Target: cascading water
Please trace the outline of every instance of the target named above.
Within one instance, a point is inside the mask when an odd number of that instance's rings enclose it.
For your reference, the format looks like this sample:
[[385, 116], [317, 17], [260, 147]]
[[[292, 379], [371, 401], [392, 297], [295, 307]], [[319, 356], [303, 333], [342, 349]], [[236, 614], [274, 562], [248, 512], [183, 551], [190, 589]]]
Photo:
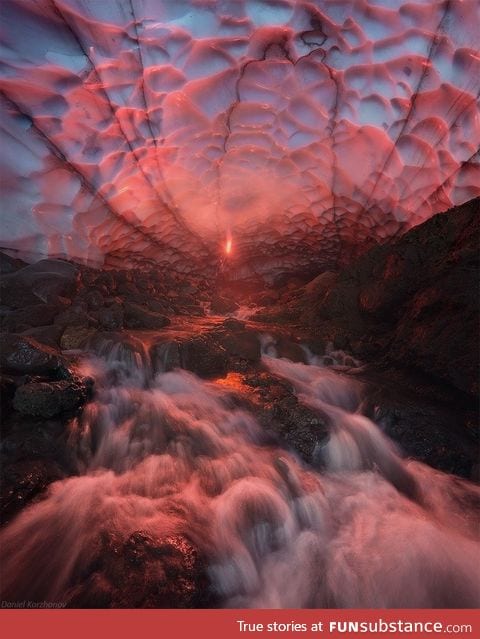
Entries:
[[[185, 535], [206, 559], [208, 579], [220, 605], [237, 607], [467, 607], [479, 605], [479, 582], [475, 564], [478, 557], [473, 506], [480, 493], [474, 485], [415, 462], [407, 462], [376, 425], [360, 413], [361, 389], [357, 383], [325, 367], [296, 363], [264, 353], [263, 366], [292, 383], [300, 401], [322, 413], [332, 426], [328, 444], [316, 452], [317, 470], [306, 467], [294, 453], [268, 443], [253, 414], [232, 404], [230, 393], [214, 382], [206, 382], [183, 370], [153, 375], [149, 360], [140, 340], [120, 345], [107, 340], [96, 346], [96, 355], [83, 362], [83, 373], [95, 376], [97, 394], [78, 420], [71, 424], [70, 443], [77, 455], [79, 474], [51, 485], [44, 499], [24, 510], [2, 533], [2, 597], [13, 600], [26, 598], [70, 601], [82, 586], [87, 566], [96, 566], [103, 548], [99, 540], [111, 535], [124, 540], [137, 530], [160, 540]], [[162, 579], [161, 569], [147, 578]], [[104, 588], [122, 588], [121, 584], [106, 583]]]

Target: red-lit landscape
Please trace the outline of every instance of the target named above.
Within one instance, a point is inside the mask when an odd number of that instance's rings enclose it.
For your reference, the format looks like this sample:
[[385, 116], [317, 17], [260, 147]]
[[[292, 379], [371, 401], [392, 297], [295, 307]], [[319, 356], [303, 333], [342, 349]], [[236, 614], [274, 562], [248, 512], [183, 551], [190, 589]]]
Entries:
[[10, 608], [25, 600], [72, 608], [477, 608], [479, 603], [478, 280], [480, 189], [480, 8], [476, 0], [224, 0], [3, 0], [1, 7], [1, 335], [2, 394], [0, 599]]

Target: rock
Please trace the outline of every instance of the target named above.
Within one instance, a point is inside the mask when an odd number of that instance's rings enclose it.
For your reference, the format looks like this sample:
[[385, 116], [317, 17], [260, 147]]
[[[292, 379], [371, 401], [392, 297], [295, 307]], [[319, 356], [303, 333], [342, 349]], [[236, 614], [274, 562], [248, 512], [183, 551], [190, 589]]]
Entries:
[[100, 329], [101, 328], [108, 331], [114, 331], [123, 328], [124, 322], [124, 313], [123, 306], [117, 302], [113, 302], [113, 303], [96, 311], [92, 311], [92, 315], [98, 321]]
[[61, 297], [71, 297], [77, 288], [79, 275], [79, 267], [66, 261], [53, 259], [46, 259], [30, 265], [3, 277], [0, 286], [3, 303], [14, 308], [23, 308], [28, 305], [33, 305], [41, 302], [48, 303], [52, 298]]
[[50, 418], [65, 412], [72, 412], [87, 400], [87, 390], [86, 386], [76, 380], [63, 380], [54, 382], [31, 382], [23, 385], [17, 388], [13, 401], [13, 408], [24, 415], [29, 415]]
[[150, 350], [150, 357], [152, 364], [154, 373], [156, 374], [160, 372], [168, 372], [182, 367], [181, 350], [180, 351], [181, 344], [177, 339], [159, 343], [153, 345]]
[[8, 317], [6, 324], [11, 332], [21, 332], [33, 327], [45, 326], [53, 323], [54, 319], [64, 308], [55, 304], [36, 304], [26, 306], [20, 309], [14, 310]]
[[6, 465], [2, 470], [2, 480], [0, 484], [0, 503], [2, 523], [6, 524], [24, 507], [44, 492], [48, 485], [54, 481], [62, 478], [64, 474], [59, 466], [52, 460], [24, 460]]
[[51, 347], [40, 343], [31, 337], [2, 333], [0, 336], [0, 365], [2, 369], [8, 372], [22, 374], [57, 376], [61, 376], [65, 370], [64, 362], [59, 353]]
[[210, 377], [225, 374], [228, 364], [228, 355], [225, 349], [210, 336], [206, 335], [200, 335], [180, 343], [180, 358], [182, 367], [204, 377]]
[[217, 334], [218, 343], [222, 346], [230, 357], [239, 357], [253, 363], [259, 361], [261, 357], [261, 348], [259, 339], [255, 331], [242, 329], [235, 329], [237, 330]]
[[16, 258], [10, 256], [5, 253], [0, 251], [0, 274], [7, 274], [15, 272], [20, 269], [27, 265], [23, 260]]
[[211, 305], [211, 312], [222, 315], [228, 313], [233, 312], [239, 308], [238, 304], [232, 300], [228, 299], [228, 298], [216, 295], [212, 298]]
[[289, 383], [265, 371], [247, 374], [243, 379], [245, 384], [255, 390], [253, 396], [249, 397], [249, 407], [266, 430], [280, 438], [299, 453], [306, 462], [310, 463], [315, 462], [315, 453], [318, 446], [322, 446], [328, 439], [329, 430], [327, 417], [300, 403]]
[[284, 337], [280, 337], [276, 339], [275, 347], [277, 351], [278, 357], [286, 358], [294, 362], [307, 363], [307, 356], [305, 352], [300, 345]]
[[81, 300], [86, 305], [87, 309], [92, 310], [97, 310], [101, 308], [104, 304], [104, 297], [101, 291], [97, 288], [92, 288], [84, 291], [76, 298]]
[[173, 534], [162, 537], [156, 537], [145, 531], [136, 530], [124, 541], [113, 535], [105, 536], [99, 553], [92, 564], [94, 570], [86, 584], [79, 585], [70, 602], [70, 606], [92, 607], [131, 608], [194, 608], [207, 607], [213, 604], [214, 600], [207, 575], [206, 563], [199, 552], [184, 534]]
[[235, 318], [228, 318], [223, 321], [222, 326], [224, 328], [230, 331], [240, 331], [245, 329], [246, 325], [244, 321], [239, 320]]
[[124, 309], [125, 316], [124, 321], [126, 328], [137, 329], [142, 329], [153, 330], [162, 328], [170, 324], [170, 320], [162, 314], [150, 311], [137, 304], [129, 302], [125, 302]]
[[94, 326], [98, 326], [98, 320], [86, 310], [86, 307], [83, 307], [75, 303], [70, 307], [57, 315], [54, 320], [55, 324], [63, 328], [74, 326], [89, 327]]
[[69, 350], [82, 349], [93, 335], [97, 332], [95, 328], [91, 328], [82, 326], [68, 326], [62, 333], [60, 341], [60, 346], [62, 350]]
[[0, 376], [0, 404], [2, 419], [3, 420], [7, 414], [11, 411], [12, 407], [12, 403], [16, 388], [15, 380], [11, 377], [2, 373]]
[[25, 330], [20, 334], [25, 336], [30, 337], [41, 343], [56, 349], [60, 346], [60, 338], [62, 334], [62, 329], [59, 325], [53, 325], [41, 326]]

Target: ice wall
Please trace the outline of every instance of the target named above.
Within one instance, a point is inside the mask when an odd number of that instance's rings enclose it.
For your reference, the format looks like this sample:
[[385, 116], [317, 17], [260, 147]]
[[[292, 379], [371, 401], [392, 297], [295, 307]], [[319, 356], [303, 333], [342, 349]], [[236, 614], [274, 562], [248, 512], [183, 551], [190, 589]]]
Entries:
[[218, 258], [228, 237], [233, 240], [230, 259], [260, 272], [315, 265], [330, 267], [344, 263], [371, 244], [402, 232], [433, 214], [480, 194], [480, 116], [480, 5], [478, 0], [435, 1], [371, 0], [223, 0], [3, 0], [0, 9], [2, 25], [2, 204], [1, 245], [17, 248], [35, 258], [47, 253], [91, 261], [130, 262], [146, 257], [188, 272]]

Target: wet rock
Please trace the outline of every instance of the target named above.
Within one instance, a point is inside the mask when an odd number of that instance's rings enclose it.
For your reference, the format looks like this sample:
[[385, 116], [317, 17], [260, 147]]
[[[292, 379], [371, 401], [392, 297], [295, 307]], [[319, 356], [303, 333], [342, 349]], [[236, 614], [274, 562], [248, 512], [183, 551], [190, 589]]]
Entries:
[[182, 367], [195, 373], [203, 377], [210, 377], [224, 374], [228, 366], [228, 354], [225, 349], [221, 345], [217, 343], [215, 339], [208, 335], [201, 335], [187, 340], [180, 343], [180, 358]]
[[27, 266], [15, 272], [2, 277], [0, 285], [2, 302], [13, 308], [24, 308], [25, 306], [37, 304], [42, 302], [47, 303], [53, 298], [62, 297], [72, 297], [78, 285], [79, 273], [79, 267], [66, 261], [53, 259], [46, 259]]
[[207, 607], [213, 604], [213, 598], [208, 579], [205, 560], [187, 537], [181, 534], [174, 534], [163, 537], [156, 537], [145, 531], [138, 530], [132, 533], [125, 541], [105, 535], [100, 553], [96, 561], [95, 570], [85, 585], [78, 587], [71, 598], [69, 606], [78, 607], [145, 608], [196, 608]]
[[60, 342], [60, 346], [62, 350], [70, 350], [81, 349], [85, 347], [89, 339], [97, 332], [95, 328], [91, 328], [83, 326], [77, 326], [73, 325], [66, 328], [61, 335]]
[[77, 299], [81, 300], [86, 306], [90, 310], [97, 310], [101, 308], [104, 304], [104, 297], [101, 291], [97, 288], [86, 289]]
[[249, 407], [266, 430], [274, 434], [299, 453], [303, 459], [309, 463], [314, 463], [317, 449], [325, 444], [328, 439], [329, 428], [327, 417], [300, 403], [289, 383], [265, 371], [261, 371], [245, 375], [244, 382], [254, 390], [254, 394], [250, 399]]
[[124, 308], [125, 317], [124, 318], [125, 327], [133, 329], [142, 329], [153, 330], [162, 328], [170, 324], [170, 320], [162, 314], [153, 312], [135, 303], [126, 302]]
[[53, 324], [54, 325], [41, 326], [29, 329], [20, 333], [23, 335], [32, 338], [41, 343], [56, 349], [60, 346], [60, 338], [62, 334], [62, 329], [60, 326]]
[[23, 508], [44, 493], [49, 484], [64, 477], [64, 473], [58, 464], [50, 460], [24, 460], [14, 463], [8, 464], [2, 468], [2, 480], [0, 484], [0, 507], [2, 523], [6, 524]]
[[54, 320], [55, 324], [63, 328], [74, 326], [89, 327], [98, 326], [98, 320], [91, 314], [87, 310], [87, 309], [79, 304], [72, 304], [72, 306], [57, 315]]
[[232, 300], [226, 297], [217, 295], [212, 298], [211, 303], [211, 310], [212, 312], [220, 315], [233, 312], [239, 308], [238, 304]]
[[278, 357], [286, 358], [294, 362], [307, 363], [307, 356], [305, 352], [299, 344], [292, 341], [284, 337], [278, 337], [275, 343], [275, 347], [277, 351]]
[[45, 326], [53, 323], [55, 317], [65, 308], [56, 304], [34, 304], [15, 310], [8, 315], [8, 319], [5, 323], [7, 330], [14, 332], [21, 332], [33, 327]]
[[243, 329], [235, 329], [237, 330], [221, 332], [217, 334], [218, 343], [225, 349], [229, 357], [239, 357], [252, 363], [260, 361], [261, 353], [261, 348], [259, 338], [255, 331]]
[[12, 403], [16, 388], [16, 384], [14, 379], [8, 375], [2, 374], [0, 377], [0, 407], [2, 419], [11, 411], [12, 407]]
[[150, 350], [150, 358], [152, 362], [153, 369], [155, 374], [162, 372], [168, 372], [173, 370], [182, 366], [181, 349], [181, 343], [177, 340], [170, 340], [165, 342], [154, 344]]
[[54, 382], [31, 382], [23, 385], [17, 388], [13, 401], [13, 408], [24, 415], [29, 415], [50, 418], [65, 412], [72, 412], [87, 400], [88, 393], [86, 386], [79, 381], [75, 380], [63, 380]]
[[2, 333], [0, 336], [0, 366], [4, 371], [13, 373], [22, 374], [57, 376], [61, 374], [65, 371], [64, 361], [61, 357], [59, 353], [52, 348], [35, 340], [31, 337]]
[[10, 256], [5, 253], [0, 251], [0, 274], [7, 274], [15, 272], [20, 269], [27, 265], [23, 260], [16, 258]]
[[109, 331], [114, 331], [123, 328], [124, 320], [124, 312], [122, 304], [116, 301], [111, 304], [96, 311], [92, 311], [92, 315], [98, 322], [101, 329]]
[[225, 329], [231, 331], [241, 331], [245, 329], [246, 325], [244, 321], [239, 320], [235, 318], [228, 318], [223, 321], [222, 326]]

